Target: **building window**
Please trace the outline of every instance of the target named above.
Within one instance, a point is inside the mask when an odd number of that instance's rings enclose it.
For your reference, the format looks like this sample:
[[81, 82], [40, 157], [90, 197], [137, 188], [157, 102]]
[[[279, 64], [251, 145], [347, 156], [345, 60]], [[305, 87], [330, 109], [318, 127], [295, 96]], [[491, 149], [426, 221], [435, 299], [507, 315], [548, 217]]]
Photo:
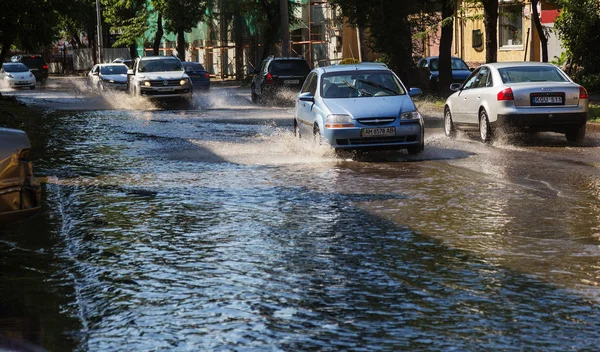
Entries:
[[503, 5], [499, 6], [499, 46], [508, 48], [513, 47], [523, 47], [523, 5], [519, 4], [513, 5]]

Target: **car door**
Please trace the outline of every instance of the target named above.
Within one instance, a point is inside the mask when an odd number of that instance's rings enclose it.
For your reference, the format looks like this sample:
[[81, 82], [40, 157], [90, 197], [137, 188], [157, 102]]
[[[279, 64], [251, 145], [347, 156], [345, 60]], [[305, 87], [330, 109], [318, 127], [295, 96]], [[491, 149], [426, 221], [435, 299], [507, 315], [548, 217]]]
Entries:
[[479, 109], [482, 105], [482, 102], [485, 96], [486, 91], [486, 87], [490, 74], [490, 70], [487, 66], [482, 66], [475, 77], [473, 84], [468, 93], [466, 97], [465, 104], [465, 113], [464, 115], [466, 124], [478, 124], [479, 120]]
[[480, 68], [472, 73], [467, 79], [456, 96], [453, 96], [452, 101], [452, 117], [453, 121], [457, 124], [464, 124], [468, 122], [466, 105], [471, 95], [479, 73]]
[[305, 81], [296, 100], [296, 115], [297, 119], [300, 129], [301, 135], [312, 135], [312, 128], [314, 125], [314, 119], [315, 121], [314, 113], [312, 109], [315, 103], [307, 101], [303, 101], [299, 99], [300, 94], [306, 93], [310, 93], [314, 98], [316, 93], [317, 87], [318, 76], [316, 72], [311, 72], [308, 76]]

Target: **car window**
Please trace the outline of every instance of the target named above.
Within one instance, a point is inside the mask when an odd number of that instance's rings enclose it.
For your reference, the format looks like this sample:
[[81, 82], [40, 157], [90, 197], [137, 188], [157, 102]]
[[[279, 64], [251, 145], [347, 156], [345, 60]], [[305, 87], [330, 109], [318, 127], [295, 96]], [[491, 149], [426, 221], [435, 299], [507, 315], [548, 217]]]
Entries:
[[482, 67], [477, 76], [474, 89], [475, 88], [484, 88], [486, 87], [490, 71], [487, 67]]
[[166, 59], [143, 60], [139, 62], [138, 67], [139, 72], [157, 72], [180, 71], [184, 71], [181, 62], [176, 58], [164, 58]]
[[431, 59], [429, 65], [429, 69], [432, 71], [438, 71], [439, 69], [439, 60], [437, 59]]
[[481, 69], [482, 68], [479, 68], [473, 72], [467, 79], [464, 84], [462, 88], [464, 90], [474, 88], [476, 85], [476, 80], [478, 76]]
[[452, 58], [451, 61], [451, 66], [453, 70], [469, 70], [469, 68], [463, 60], [459, 58]]
[[118, 65], [111, 65], [109, 66], [105, 66], [100, 69], [100, 72], [105, 75], [127, 74], [127, 68], [126, 66]]
[[189, 70], [196, 71], [205, 71], [205, 68], [199, 63], [184, 63], [184, 66], [187, 72]]
[[568, 80], [558, 68], [550, 66], [517, 66], [497, 69], [504, 83], [536, 82], [567, 82]]
[[308, 64], [305, 60], [273, 60], [270, 66], [270, 72], [274, 75], [283, 75], [306, 76], [310, 72], [310, 68]]
[[314, 96], [316, 92], [317, 83], [316, 80], [316, 73], [311, 73], [307, 78], [305, 81], [301, 90], [301, 93], [304, 93], [309, 92]]
[[391, 71], [377, 70], [379, 71], [347, 71], [326, 73], [322, 76], [321, 87], [323, 98], [348, 98], [378, 96], [402, 95], [407, 94], [400, 82]]
[[7, 72], [25, 72], [29, 71], [28, 67], [23, 64], [19, 63], [14, 63], [16, 64], [4, 64], [3, 67], [4, 71]]

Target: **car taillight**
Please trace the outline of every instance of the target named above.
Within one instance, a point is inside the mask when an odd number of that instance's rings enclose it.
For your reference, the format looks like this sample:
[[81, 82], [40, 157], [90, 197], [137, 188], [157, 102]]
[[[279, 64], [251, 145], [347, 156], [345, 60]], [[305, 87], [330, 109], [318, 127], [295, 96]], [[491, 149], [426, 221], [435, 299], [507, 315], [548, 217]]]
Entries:
[[48, 65], [43, 65], [42, 68], [44, 69], [48, 69]]
[[209, 72], [205, 72], [204, 77], [206, 78], [210, 78], [210, 73]]
[[273, 81], [273, 77], [271, 73], [268, 73], [265, 77], [265, 83], [267, 84], [271, 84], [275, 83]]
[[497, 96], [497, 100], [500, 101], [507, 101], [514, 100], [514, 97], [513, 92], [511, 88], [506, 88], [498, 93]]
[[584, 87], [580, 86], [579, 89], [579, 99], [588, 99], [589, 97], [587, 90]]
[[33, 59], [36, 57], [33, 55], [31, 55], [30, 58]]

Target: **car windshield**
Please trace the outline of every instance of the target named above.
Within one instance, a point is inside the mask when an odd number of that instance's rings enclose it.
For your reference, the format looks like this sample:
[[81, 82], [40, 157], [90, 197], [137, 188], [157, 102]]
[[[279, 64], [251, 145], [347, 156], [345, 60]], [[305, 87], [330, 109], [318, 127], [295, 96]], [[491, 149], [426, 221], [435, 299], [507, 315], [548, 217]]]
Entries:
[[29, 71], [28, 67], [23, 64], [19, 63], [13, 64], [8, 64], [8, 63], [3, 65], [3, 68], [5, 72], [25, 72]]
[[514, 67], [498, 68], [501, 78], [504, 83], [538, 82], [568, 82], [568, 80], [556, 67], [546, 66], [518, 66]]
[[101, 67], [101, 73], [105, 75], [127, 74], [127, 68], [126, 66], [118, 65], [110, 65], [112, 66], [107, 66]]
[[186, 63], [184, 64], [186, 71], [205, 71], [204, 67], [199, 63]]
[[321, 89], [323, 98], [348, 98], [378, 96], [388, 96], [403, 95], [407, 93], [397, 78], [389, 71], [354, 71], [334, 72], [323, 75], [321, 81]]
[[271, 64], [271, 68], [270, 72], [274, 75], [283, 75], [306, 76], [310, 72], [310, 68], [308, 64], [305, 60], [273, 60]]
[[156, 72], [179, 71], [184, 71], [181, 62], [176, 58], [167, 58], [165, 59], [143, 60], [139, 62], [139, 72]]
[[[469, 70], [469, 68], [462, 59], [458, 58], [451, 58], [451, 66], [452, 70]], [[439, 69], [439, 59], [432, 59], [430, 62], [429, 66], [430, 70], [434, 71], [438, 71]]]

